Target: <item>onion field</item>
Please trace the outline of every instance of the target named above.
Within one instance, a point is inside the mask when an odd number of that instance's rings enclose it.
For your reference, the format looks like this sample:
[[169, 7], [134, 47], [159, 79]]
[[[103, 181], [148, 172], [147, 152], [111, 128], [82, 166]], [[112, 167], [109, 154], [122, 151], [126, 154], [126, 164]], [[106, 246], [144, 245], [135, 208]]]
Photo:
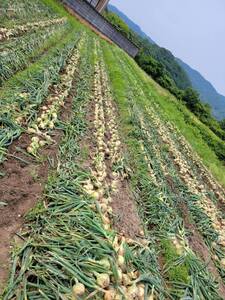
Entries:
[[208, 146], [198, 135], [196, 127], [184, 127], [183, 107], [165, 90], [161, 88], [138, 67], [133, 59], [116, 46], [103, 39], [68, 13], [60, 4], [53, 0], [26, 0], [6, 1], [1, 2], [0, 43], [0, 293], [3, 300], [78, 300], [82, 299], [127, 300], [179, 299], [188, 300], [225, 300], [225, 192], [224, 167]]

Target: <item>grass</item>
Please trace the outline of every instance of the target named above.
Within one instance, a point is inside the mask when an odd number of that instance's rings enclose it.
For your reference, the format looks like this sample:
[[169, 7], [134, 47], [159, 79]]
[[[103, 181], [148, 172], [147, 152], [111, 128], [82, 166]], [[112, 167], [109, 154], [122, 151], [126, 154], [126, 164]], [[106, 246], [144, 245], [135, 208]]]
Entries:
[[124, 53], [121, 53], [120, 49], [115, 48], [115, 52], [119, 52], [131, 67], [132, 71], [140, 81], [142, 87], [145, 92], [146, 97], [143, 97], [143, 106], [153, 105], [153, 102], [158, 104], [160, 112], [165, 121], [167, 120], [174, 124], [189, 143], [193, 149], [200, 157], [205, 165], [225, 188], [225, 173], [224, 162], [220, 161], [215, 153], [206, 142], [202, 133], [211, 140], [217, 142], [224, 144], [207, 126], [202, 123], [180, 102], [166, 90], [161, 87], [154, 81], [143, 71], [139, 68], [137, 64]]

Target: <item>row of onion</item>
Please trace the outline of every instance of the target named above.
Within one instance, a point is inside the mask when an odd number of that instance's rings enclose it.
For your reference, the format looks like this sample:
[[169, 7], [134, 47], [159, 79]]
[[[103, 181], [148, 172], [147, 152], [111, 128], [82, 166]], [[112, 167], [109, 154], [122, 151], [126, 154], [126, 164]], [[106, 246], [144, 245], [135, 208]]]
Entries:
[[23, 25], [17, 25], [12, 28], [6, 28], [4, 27], [0, 28], [0, 41], [14, 37], [36, 29], [45, 28], [45, 27], [57, 24], [63, 24], [66, 22], [66, 18], [58, 18], [54, 19], [51, 19], [42, 21], [34, 22], [29, 22]]
[[80, 57], [80, 48], [83, 46], [85, 39], [84, 35], [80, 40], [77, 47], [72, 54], [68, 61], [63, 73], [60, 77], [59, 84], [53, 86], [53, 93], [49, 94], [46, 100], [44, 105], [40, 108], [40, 115], [27, 131], [30, 134], [34, 135], [31, 140], [31, 144], [27, 148], [27, 152], [33, 155], [36, 155], [39, 148], [44, 146], [53, 142], [49, 132], [54, 129], [59, 116], [60, 110], [64, 105], [64, 101], [68, 96], [71, 89], [74, 78], [74, 75], [77, 70], [78, 65]]
[[[92, 174], [93, 174], [93, 179], [84, 182], [84, 190], [98, 201], [101, 212], [104, 229], [110, 231], [112, 230], [111, 220], [112, 214], [112, 209], [110, 205], [113, 195], [118, 189], [118, 183], [122, 178], [118, 172], [113, 171], [113, 165], [119, 161], [122, 156], [120, 139], [116, 122], [116, 116], [107, 75], [103, 61], [101, 60], [96, 62], [95, 69], [94, 83], [93, 90], [94, 114], [93, 126], [94, 136], [96, 140]], [[140, 274], [138, 269], [128, 270], [124, 256], [124, 251], [125, 244], [136, 244], [134, 240], [117, 234], [110, 241], [112, 246], [117, 254], [116, 262], [117, 266], [117, 279], [107, 273], [98, 275], [97, 280], [98, 285], [105, 290], [104, 295], [105, 300], [135, 299], [143, 300], [145, 293], [145, 285], [142, 283], [135, 284]], [[106, 258], [103, 263], [108, 266], [110, 272], [110, 263]], [[148, 299], [153, 299], [153, 292], [149, 297]], [[96, 53], [99, 46], [96, 42]], [[120, 288], [114, 287], [116, 282]]]

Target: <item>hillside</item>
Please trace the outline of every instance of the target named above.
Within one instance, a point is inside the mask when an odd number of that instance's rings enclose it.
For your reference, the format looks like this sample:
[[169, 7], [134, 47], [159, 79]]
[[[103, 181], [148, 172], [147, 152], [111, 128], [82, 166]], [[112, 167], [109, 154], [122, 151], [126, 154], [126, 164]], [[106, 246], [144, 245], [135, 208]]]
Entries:
[[163, 65], [169, 74], [176, 84], [178, 88], [184, 89], [191, 86], [191, 83], [188, 78], [186, 72], [182, 68], [170, 51], [164, 48], [157, 45], [149, 36], [144, 33], [140, 27], [131, 20], [123, 13], [113, 5], [108, 5], [108, 9], [113, 12], [117, 14], [128, 26], [128, 27], [140, 37], [143, 39], [140, 42], [145, 49], [146, 54], [149, 54], [155, 59]]
[[161, 87], [141, 69], [134, 60], [114, 44], [108, 42], [72, 16], [56, 0], [18, 0], [13, 3], [15, 11], [13, 15], [6, 0], [0, 31], [1, 52], [8, 53], [14, 63], [4, 59], [3, 64], [5, 72], [0, 89], [0, 286], [3, 300], [88, 300], [138, 300], [195, 299], [218, 300], [225, 299], [225, 221], [224, 217], [225, 181], [224, 162], [218, 158], [210, 143], [223, 142], [179, 101], [166, 90]]
[[[213, 114], [218, 120], [225, 118], [225, 96], [219, 94], [210, 82], [205, 79], [198, 71], [192, 69], [189, 65], [185, 63], [180, 59], [174, 57], [172, 53], [168, 50], [157, 45], [149, 36], [144, 33], [140, 27], [131, 20], [123, 13], [113, 5], [109, 5], [109, 10], [117, 14], [129, 27], [131, 29], [143, 38], [148, 40], [152, 44], [149, 48], [149, 52], [155, 59], [163, 64], [166, 68], [176, 83], [179, 88], [185, 88], [189, 86], [193, 86], [197, 90], [200, 95], [202, 101], [209, 104], [212, 108]], [[179, 67], [179, 65], [182, 69], [182, 72]], [[174, 64], [176, 60], [177, 64]]]
[[108, 10], [113, 12], [117, 14], [128, 26], [130, 28], [139, 35], [143, 38], [148, 40], [150, 43], [155, 44], [155, 42], [147, 35], [146, 35], [140, 27], [140, 26], [135, 23], [122, 12], [113, 5], [109, 4], [108, 3], [107, 9], [108, 7]]
[[193, 69], [188, 65], [181, 60], [177, 59], [178, 62], [181, 66], [186, 72], [191, 81], [192, 85], [200, 94], [202, 101], [209, 104], [212, 107], [214, 116], [218, 119], [220, 120], [224, 118], [225, 118], [225, 96], [222, 95], [218, 93], [211, 83], [204, 78], [199, 72]]

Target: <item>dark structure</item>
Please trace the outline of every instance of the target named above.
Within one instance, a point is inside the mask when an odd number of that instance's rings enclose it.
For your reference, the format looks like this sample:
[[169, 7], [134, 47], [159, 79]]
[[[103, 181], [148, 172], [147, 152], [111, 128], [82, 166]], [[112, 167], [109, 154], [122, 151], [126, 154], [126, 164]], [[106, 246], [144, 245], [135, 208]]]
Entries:
[[96, 10], [101, 13], [105, 8], [107, 5], [109, 1], [110, 0], [87, 0], [87, 2], [88, 2], [94, 7], [95, 7]]
[[[130, 56], [135, 57], [139, 50], [137, 46], [130, 41], [124, 36], [108, 21], [93, 7], [94, 1], [91, 5], [91, 1], [81, 0], [61, 0], [65, 5], [87, 21], [99, 31], [128, 53]], [[109, 2], [105, 0], [102, 1], [94, 0], [96, 6], [100, 5], [102, 7]]]

